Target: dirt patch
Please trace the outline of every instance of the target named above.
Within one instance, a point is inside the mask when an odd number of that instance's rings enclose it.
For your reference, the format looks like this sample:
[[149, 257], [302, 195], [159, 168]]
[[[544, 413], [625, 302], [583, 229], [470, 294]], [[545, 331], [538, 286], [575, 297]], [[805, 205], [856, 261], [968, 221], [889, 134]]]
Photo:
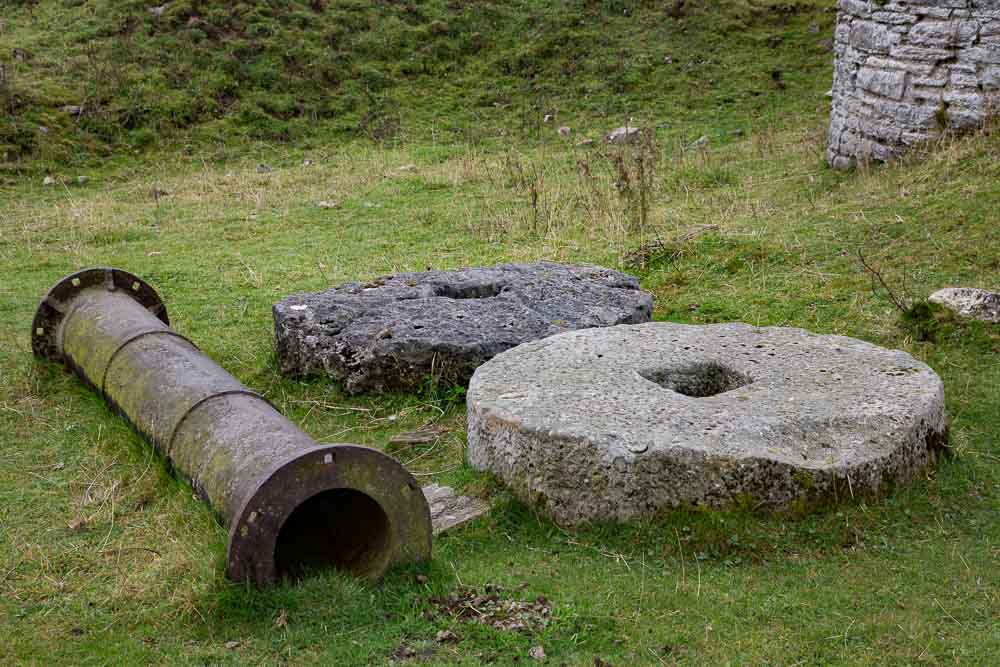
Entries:
[[498, 585], [487, 584], [481, 591], [473, 588], [462, 587], [446, 597], [431, 599], [434, 610], [433, 615], [450, 617], [465, 622], [487, 625], [501, 631], [532, 633], [540, 632], [546, 628], [552, 617], [552, 604], [543, 596], [539, 596], [532, 600], [522, 600], [514, 598], [511, 592]]

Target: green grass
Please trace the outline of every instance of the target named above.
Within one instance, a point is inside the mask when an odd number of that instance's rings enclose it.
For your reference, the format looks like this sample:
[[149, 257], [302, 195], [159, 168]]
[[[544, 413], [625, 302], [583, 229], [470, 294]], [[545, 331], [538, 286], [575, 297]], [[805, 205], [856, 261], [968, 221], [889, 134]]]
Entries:
[[[0, 174], [21, 175], [92, 166], [100, 160], [127, 161], [167, 146], [228, 157], [253, 147], [366, 137], [388, 143], [417, 140], [494, 142], [504, 135], [538, 139], [546, 115], [554, 116], [554, 126], [621, 125], [631, 116], [677, 133], [723, 133], [744, 127], [756, 117], [787, 118], [814, 112], [829, 67], [830, 53], [822, 43], [833, 28], [833, 0], [734, 0], [724, 3], [690, 0], [683, 15], [673, 18], [662, 3], [638, 0], [450, 1], [262, 0], [235, 2], [172, 0], [158, 18], [150, 13], [153, 0], [91, 0], [84, 2], [8, 2], [0, 31]], [[65, 106], [84, 107], [79, 116], [63, 112]]]
[[[904, 318], [859, 266], [858, 249], [909, 304], [948, 284], [1000, 288], [996, 201], [1000, 201], [1000, 134], [986, 132], [931, 147], [896, 165], [836, 174], [822, 163], [829, 62], [786, 70], [788, 89], [767, 89], [765, 109], [757, 109], [757, 79], [740, 74], [780, 56], [792, 62], [801, 55], [785, 46], [820, 41], [807, 25], [828, 15], [789, 14], [786, 42], [771, 50], [759, 36], [787, 30], [767, 11], [730, 34], [721, 29], [755, 3], [732, 3], [715, 31], [691, 22], [686, 33], [647, 33], [655, 3], [587, 3], [609, 20], [608, 38], [652, 48], [663, 35], [692, 40], [686, 48], [719, 55], [718, 84], [623, 98], [650, 125], [668, 121], [648, 148], [574, 147], [578, 136], [596, 136], [621, 122], [566, 94], [557, 111], [572, 117], [576, 137], [563, 141], [551, 125], [481, 141], [497, 125], [449, 105], [467, 88], [445, 83], [439, 107], [405, 108], [401, 137], [379, 144], [320, 126], [285, 144], [234, 140], [247, 128], [229, 114], [170, 129], [170, 141], [140, 158], [121, 150], [133, 130], [112, 133], [115, 156], [104, 165], [51, 148], [32, 148], [0, 184], [0, 642], [3, 664], [388, 664], [402, 644], [422, 654], [401, 664], [526, 664], [530, 647], [543, 646], [550, 665], [740, 664], [991, 664], [1000, 650], [1000, 329], [920, 309]], [[509, 497], [500, 484], [464, 466], [464, 417], [460, 400], [431, 386], [419, 395], [348, 397], [327, 380], [292, 381], [279, 376], [274, 356], [270, 304], [289, 294], [394, 272], [536, 259], [595, 262], [635, 272], [656, 298], [655, 319], [682, 322], [742, 321], [844, 334], [908, 351], [931, 365], [945, 381], [953, 453], [914, 484], [877, 502], [851, 503], [813, 515], [776, 517], [743, 512], [677, 512], [639, 525], [563, 530]], [[330, 573], [262, 592], [224, 580], [225, 531], [128, 426], [75, 377], [31, 358], [29, 328], [39, 297], [64, 274], [91, 265], [117, 265], [143, 276], [162, 293], [176, 328], [320, 441], [351, 441], [388, 449], [420, 477], [491, 498], [493, 514], [436, 541], [433, 562], [395, 573], [377, 587]], [[553, 623], [537, 634], [504, 633], [435, 614], [433, 600], [464, 584], [479, 588], [492, 582], [527, 600], [543, 595], [553, 604]], [[64, 17], [110, 10], [111, 3], [41, 3], [4, 14], [0, 53], [30, 36], [38, 61], [56, 62], [72, 49], [85, 21], [49, 50], [41, 46]], [[32, 72], [39, 109], [74, 100], [53, 91], [83, 84], [56, 72]], [[454, 429], [435, 446], [389, 447], [390, 437], [434, 420]], [[455, 65], [471, 81], [488, 81], [489, 59], [512, 53], [511, 41]], [[516, 17], [494, 28], [512, 40], [538, 7], [481, 3]], [[75, 151], [87, 135], [69, 126], [50, 133]], [[55, 167], [60, 184], [44, 188], [34, 169]], [[403, 3], [366, 3], [358, 12], [398, 12]], [[404, 102], [416, 87], [402, 79], [389, 89]], [[727, 87], [743, 92], [727, 107], [715, 99]], [[457, 645], [433, 641], [446, 628], [460, 637]], [[427, 18], [441, 17], [447, 5], [428, 2]], [[550, 69], [536, 79], [562, 91]], [[640, 189], [649, 201], [645, 218], [636, 203]], [[525, 50], [547, 35], [540, 24]], [[644, 182], [635, 172], [641, 160], [650, 169]], [[703, 133], [711, 139], [703, 149], [690, 145]], [[614, 20], [622, 5], [637, 11]], [[464, 131], [434, 133], [449, 124]]]
[[[267, 663], [384, 664], [401, 644], [431, 649], [430, 663], [508, 663], [540, 644], [555, 664], [591, 664], [595, 655], [614, 664], [989, 662], [1000, 646], [998, 491], [1000, 369], [998, 328], [940, 317], [933, 324], [934, 342], [922, 341], [858, 266], [858, 247], [908, 299], [917, 301], [941, 285], [1000, 283], [1000, 249], [995, 239], [999, 137], [982, 135], [941, 146], [909, 163], [850, 174], [831, 173], [820, 165], [821, 118], [814, 127], [783, 133], [759, 132], [714, 149], [682, 152], [661, 146], [647, 238], [672, 250], [652, 255], [640, 275], [656, 297], [656, 318], [690, 323], [737, 320], [846, 334], [907, 350], [931, 364], [945, 380], [955, 456], [883, 501], [797, 518], [709, 512], [676, 513], [641, 526], [564, 531], [507, 497], [502, 488], [463, 465], [462, 409], [438, 395], [349, 398], [326, 380], [289, 381], [275, 371], [269, 305], [286, 294], [394, 271], [544, 258], [621, 265], [639, 241], [599, 150], [586, 152], [556, 143], [509, 152], [353, 145], [317, 154], [313, 167], [298, 166], [299, 153], [270, 155], [275, 172], [257, 175], [253, 162], [216, 167], [142, 167], [132, 179], [117, 175], [65, 190], [26, 184], [3, 191], [12, 205], [3, 215], [2, 259], [0, 426], [6, 445], [0, 458], [0, 568], [6, 661]], [[391, 435], [437, 418], [456, 430], [433, 449], [391, 450], [424, 479], [491, 496], [497, 508], [489, 518], [437, 541], [433, 564], [395, 575], [379, 587], [366, 587], [332, 574], [272, 591], [251, 591], [223, 580], [225, 534], [186, 486], [171, 479], [149, 449], [77, 379], [30, 357], [28, 327], [37, 299], [59, 276], [97, 263], [128, 267], [161, 289], [177, 328], [320, 440], [347, 440], [383, 447]], [[553, 601], [555, 622], [538, 636], [510, 635], [427, 615], [431, 599], [458, 586], [496, 583]], [[536, 226], [526, 185], [516, 185], [514, 159], [537, 178], [543, 225]], [[432, 637], [453, 628], [461, 643], [437, 646]], [[595, 183], [580, 180], [580, 159], [588, 160]], [[318, 200], [337, 200], [339, 209], [317, 208]], [[171, 193], [154, 202], [153, 186]]]

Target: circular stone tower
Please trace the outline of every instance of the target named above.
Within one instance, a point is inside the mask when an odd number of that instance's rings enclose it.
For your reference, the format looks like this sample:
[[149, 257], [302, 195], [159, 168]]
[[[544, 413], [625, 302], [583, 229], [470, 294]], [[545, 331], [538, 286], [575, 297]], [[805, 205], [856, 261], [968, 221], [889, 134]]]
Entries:
[[835, 36], [835, 67], [827, 159], [832, 168], [849, 168], [861, 161], [884, 161], [900, 155], [909, 147], [934, 138], [945, 130], [973, 130], [1000, 111], [1000, 0], [839, 0], [838, 21]]

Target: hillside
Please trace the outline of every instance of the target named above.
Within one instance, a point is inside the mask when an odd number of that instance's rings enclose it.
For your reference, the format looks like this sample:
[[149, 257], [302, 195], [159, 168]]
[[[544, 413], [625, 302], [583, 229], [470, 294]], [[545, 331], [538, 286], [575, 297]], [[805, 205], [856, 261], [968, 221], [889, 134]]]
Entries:
[[[420, 0], [328, 1], [0, 0], [0, 558], [0, 664], [125, 665], [548, 666], [995, 664], [1000, 646], [1000, 326], [957, 317], [926, 300], [945, 285], [1000, 289], [1000, 124], [957, 137], [947, 133], [892, 163], [834, 172], [826, 163], [834, 0], [628, 1], [616, 0]], [[351, 395], [327, 377], [292, 378], [279, 372], [272, 305], [290, 295], [401, 272], [535, 261], [600, 264], [633, 274], [654, 297], [653, 320], [689, 324], [741, 322], [848, 336], [909, 353], [941, 376], [950, 431], [949, 452], [911, 483], [876, 499], [843, 494], [835, 506], [774, 514], [744, 502], [734, 510], [678, 509], [639, 523], [563, 527], [469, 464], [465, 388], [443, 386], [433, 374], [413, 393]], [[432, 561], [394, 571], [376, 586], [331, 569], [263, 590], [226, 580], [228, 531], [188, 484], [93, 389], [62, 367], [33, 357], [32, 324], [41, 297], [64, 275], [91, 266], [117, 266], [143, 277], [163, 296], [172, 327], [319, 442], [352, 442], [392, 454], [423, 484], [443, 484], [491, 503], [490, 514], [434, 539]], [[652, 130], [634, 144], [587, 143], [630, 118]]]
[[91, 163], [96, 159], [170, 145], [197, 152], [233, 141], [268, 143], [301, 142], [321, 137], [482, 142], [503, 135], [533, 136], [547, 114], [558, 124], [612, 126], [632, 116], [666, 131], [697, 126], [726, 132], [758, 119], [782, 123], [824, 110], [831, 60], [828, 44], [834, 17], [832, 0], [737, 0], [720, 4], [703, 0], [670, 3], [632, 0], [455, 1], [259, 0], [253, 2], [174, 0], [159, 5], [155, 0], [19, 1], [5, 8], [0, 27], [0, 169], [9, 173]]

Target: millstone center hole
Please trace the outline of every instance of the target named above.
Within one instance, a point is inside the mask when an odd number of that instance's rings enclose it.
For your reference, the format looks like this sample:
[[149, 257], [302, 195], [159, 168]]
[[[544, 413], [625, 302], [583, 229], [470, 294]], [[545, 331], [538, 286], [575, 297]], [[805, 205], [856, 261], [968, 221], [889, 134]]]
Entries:
[[482, 299], [496, 297], [503, 291], [503, 285], [497, 284], [475, 284], [465, 285], [443, 284], [438, 286], [435, 291], [436, 296], [453, 299]]
[[375, 570], [385, 556], [389, 541], [389, 519], [377, 501], [362, 492], [350, 489], [334, 489], [319, 493], [299, 505], [286, 520], [279, 533], [275, 549], [275, 564], [279, 577], [297, 578], [311, 570], [332, 568], [363, 576]]
[[697, 362], [666, 368], [639, 372], [642, 377], [667, 389], [690, 397], [701, 398], [718, 395], [750, 384], [753, 380], [746, 375], [716, 362]]

